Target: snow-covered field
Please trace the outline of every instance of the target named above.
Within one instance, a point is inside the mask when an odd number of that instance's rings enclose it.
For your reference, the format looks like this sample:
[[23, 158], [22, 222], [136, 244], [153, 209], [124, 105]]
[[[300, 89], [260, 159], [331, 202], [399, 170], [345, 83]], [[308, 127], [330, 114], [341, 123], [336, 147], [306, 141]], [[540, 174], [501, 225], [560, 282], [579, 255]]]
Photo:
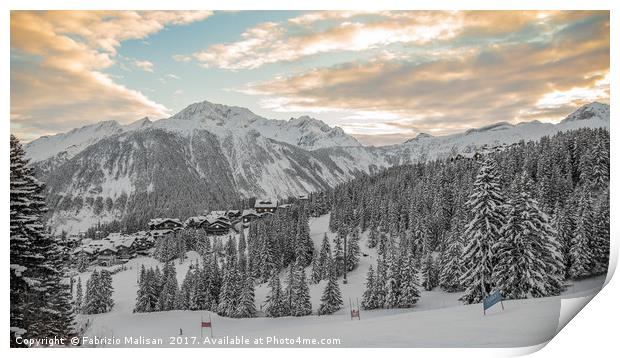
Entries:
[[[120, 339], [114, 344], [100, 344], [96, 346], [137, 346], [125, 341], [125, 337], [162, 338], [161, 345], [170, 346], [172, 341], [189, 344], [180, 346], [194, 346], [217, 347], [243, 344], [243, 346], [290, 346], [286, 341], [276, 341], [272, 338], [292, 340], [294, 346], [300, 346], [298, 339], [317, 339], [318, 344], [300, 344], [306, 346], [371, 347], [521, 347], [537, 345], [550, 340], [557, 332], [562, 299], [595, 295], [602, 287], [606, 277], [600, 276], [572, 283], [563, 296], [536, 299], [505, 301], [503, 312], [500, 305], [493, 306], [484, 316], [481, 305], [463, 305], [457, 300], [462, 293], [446, 293], [437, 288], [431, 292], [421, 290], [421, 297], [415, 308], [407, 309], [361, 311], [361, 320], [351, 320], [349, 316], [349, 298], [354, 303], [362, 297], [367, 269], [370, 264], [376, 265], [376, 252], [366, 247], [366, 232], [360, 243], [363, 254], [358, 268], [348, 274], [348, 285], [340, 284], [345, 307], [331, 316], [235, 319], [222, 317], [207, 311], [174, 311], [134, 314], [138, 271], [143, 263], [146, 267], [163, 264], [150, 257], [136, 258], [127, 264], [128, 270], [113, 275], [115, 306], [111, 312], [79, 317], [92, 323], [85, 335]], [[329, 220], [329, 214], [310, 221], [311, 236], [318, 250]], [[215, 343], [201, 340], [201, 317], [212, 317]], [[177, 278], [181, 284], [191, 262], [199, 260], [197, 252], [190, 252], [184, 263], [176, 262]], [[310, 287], [313, 307], [316, 313], [325, 281]], [[267, 284], [256, 286], [256, 308], [260, 309], [268, 292]], [[320, 339], [337, 339], [326, 345], [320, 344]], [[210, 337], [210, 329], [203, 329], [204, 338]], [[90, 273], [81, 274], [84, 285]]]

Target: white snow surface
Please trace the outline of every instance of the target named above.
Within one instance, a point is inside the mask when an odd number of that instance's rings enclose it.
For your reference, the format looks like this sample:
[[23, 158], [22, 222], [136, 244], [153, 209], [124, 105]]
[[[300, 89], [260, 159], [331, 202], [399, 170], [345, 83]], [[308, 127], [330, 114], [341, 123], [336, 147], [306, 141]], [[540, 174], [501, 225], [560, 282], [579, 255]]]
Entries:
[[[504, 301], [504, 311], [498, 303], [483, 315], [481, 304], [464, 305], [457, 300], [462, 293], [447, 293], [437, 289], [429, 292], [421, 289], [421, 299], [413, 309], [401, 309], [361, 311], [361, 320], [351, 320], [349, 316], [349, 298], [354, 302], [362, 296], [367, 269], [370, 264], [376, 265], [376, 252], [366, 247], [367, 233], [363, 233], [361, 243], [362, 252], [370, 256], [361, 257], [360, 266], [348, 275], [349, 284], [343, 285], [339, 280], [345, 307], [331, 316], [317, 316], [316, 312], [325, 282], [310, 286], [314, 315], [303, 317], [268, 318], [264, 317], [240, 319], [226, 318], [209, 311], [175, 311], [133, 314], [137, 289], [137, 278], [141, 264], [146, 266], [163, 265], [151, 257], [141, 257], [128, 262], [129, 270], [113, 275], [115, 305], [112, 311], [104, 314], [79, 316], [80, 321], [90, 320], [92, 324], [85, 335], [92, 337], [118, 337], [121, 341], [120, 346], [135, 346], [125, 342], [125, 337], [161, 338], [164, 346], [170, 346], [170, 339], [197, 337], [198, 342], [180, 347], [208, 347], [237, 346], [232, 339], [244, 337], [250, 340], [249, 346], [291, 346], [286, 344], [258, 344], [254, 339], [272, 337], [296, 339], [297, 338], [340, 339], [330, 347], [527, 347], [547, 342], [557, 333], [562, 299], [589, 296], [597, 293], [602, 287], [605, 277], [601, 276], [572, 283], [562, 296], [534, 299]], [[316, 249], [318, 249], [329, 220], [329, 215], [310, 220], [311, 234]], [[201, 339], [200, 319], [212, 317], [214, 338], [228, 341], [209, 342]], [[176, 262], [177, 279], [181, 284], [191, 262], [200, 261], [197, 252], [188, 252], [188, 258], [182, 263]], [[256, 286], [256, 305], [259, 311], [268, 292], [267, 284]], [[90, 272], [80, 274], [84, 285]], [[209, 337], [210, 329], [203, 329], [204, 338]], [[324, 345], [306, 345], [310, 347], [324, 347]], [[284, 283], [286, 272], [281, 277]], [[179, 335], [181, 328], [184, 336]]]

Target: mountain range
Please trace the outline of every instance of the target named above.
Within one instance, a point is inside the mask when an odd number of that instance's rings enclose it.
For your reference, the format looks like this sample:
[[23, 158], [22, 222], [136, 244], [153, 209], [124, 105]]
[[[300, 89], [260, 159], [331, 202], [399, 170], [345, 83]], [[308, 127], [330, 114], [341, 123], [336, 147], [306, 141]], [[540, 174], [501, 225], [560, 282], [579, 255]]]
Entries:
[[171, 117], [154, 121], [144, 118], [127, 125], [106, 121], [74, 129], [68, 132], [39, 138], [25, 145], [26, 155], [35, 167], [38, 176], [47, 183], [49, 214], [49, 224], [53, 230], [81, 231], [95, 224], [114, 220], [140, 222], [162, 215], [183, 218], [203, 211], [229, 207], [241, 198], [258, 197], [283, 198], [329, 188], [363, 173], [371, 174], [391, 166], [457, 155], [469, 156], [484, 147], [533, 140], [562, 131], [586, 127], [609, 127], [609, 105], [594, 102], [583, 106], [557, 124], [536, 121], [514, 124], [503, 122], [446, 136], [434, 136], [423, 133], [400, 144], [385, 146], [365, 146], [339, 128], [307, 116], [285, 120], [274, 120], [261, 117], [245, 108], [204, 102], [192, 104]]

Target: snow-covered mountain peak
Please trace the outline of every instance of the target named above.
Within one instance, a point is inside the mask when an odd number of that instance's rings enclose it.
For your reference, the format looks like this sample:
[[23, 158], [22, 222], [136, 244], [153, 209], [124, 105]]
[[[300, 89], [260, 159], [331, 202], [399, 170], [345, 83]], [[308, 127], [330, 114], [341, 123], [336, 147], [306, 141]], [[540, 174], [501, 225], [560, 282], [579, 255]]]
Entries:
[[196, 130], [206, 130], [221, 137], [255, 135], [254, 130], [264, 137], [295, 145], [310, 150], [321, 148], [339, 146], [360, 146], [356, 139], [348, 135], [339, 127], [331, 127], [322, 121], [306, 116], [284, 120], [267, 119], [256, 114], [246, 108], [230, 106], [203, 101], [191, 105], [169, 118], [156, 122], [154, 126], [168, 130], [188, 134]]
[[[261, 117], [255, 114], [246, 108], [213, 103], [208, 101], [203, 101], [201, 102], [193, 103], [171, 117], [172, 120], [197, 121], [207, 125], [214, 123], [218, 125], [230, 124], [235, 125], [250, 123]], [[235, 123], [229, 123], [232, 119]], [[245, 123], [238, 123], [240, 122], [247, 122]]]
[[127, 131], [143, 129], [151, 126], [154, 123], [148, 118], [150, 117], [143, 117], [143, 118], [124, 126], [124, 130]]
[[111, 120], [96, 123], [73, 129], [71, 131], [50, 136], [43, 136], [25, 145], [26, 157], [34, 162], [40, 161], [57, 155], [65, 151], [66, 157], [71, 157], [90, 145], [102, 139], [123, 131], [122, 126], [115, 121]]
[[573, 122], [575, 121], [586, 120], [592, 118], [597, 117], [602, 120], [609, 120], [610, 116], [610, 105], [597, 102], [593, 102], [583, 106], [578, 109], [565, 118], [561, 123]]
[[430, 139], [435, 137], [427, 133], [421, 132], [413, 138], [407, 140], [403, 143], [414, 143], [424, 139]]

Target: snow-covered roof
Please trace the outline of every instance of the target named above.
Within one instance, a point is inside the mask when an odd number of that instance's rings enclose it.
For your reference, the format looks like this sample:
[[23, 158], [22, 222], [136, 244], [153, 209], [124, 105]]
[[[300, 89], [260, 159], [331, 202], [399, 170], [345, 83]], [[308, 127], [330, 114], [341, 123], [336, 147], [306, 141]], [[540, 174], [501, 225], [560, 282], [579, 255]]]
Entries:
[[150, 226], [156, 226], [161, 224], [165, 222], [170, 222], [180, 225], [178, 226], [182, 226], [182, 224], [180, 220], [175, 218], [153, 218], [155, 219], [151, 219], [148, 224]]
[[283, 205], [279, 205], [278, 208], [281, 209], [279, 208], [285, 209], [289, 208], [293, 205], [291, 204], [281, 204]]
[[190, 217], [184, 221], [185, 226], [195, 225], [199, 225], [201, 223], [206, 220], [206, 216], [202, 215], [197, 216], [191, 217]]
[[258, 214], [255, 209], [244, 209], [242, 213], [242, 217], [245, 216], [249, 215], [253, 215], [258, 216]]
[[225, 215], [219, 215], [220, 211], [214, 211], [207, 215], [197, 216], [188, 218], [185, 222], [186, 225], [191, 225], [200, 226], [204, 224], [205, 222], [209, 225], [214, 223], [218, 221], [224, 224], [230, 225], [230, 219]]
[[74, 254], [79, 254], [77, 253], [83, 252], [89, 254], [95, 254], [100, 252], [106, 250], [116, 251], [114, 245], [111, 241], [107, 240], [92, 240], [92, 241], [79, 247], [74, 250]]
[[277, 206], [277, 200], [273, 199], [259, 199], [261, 200], [256, 200], [254, 207], [257, 208], [276, 208]]

